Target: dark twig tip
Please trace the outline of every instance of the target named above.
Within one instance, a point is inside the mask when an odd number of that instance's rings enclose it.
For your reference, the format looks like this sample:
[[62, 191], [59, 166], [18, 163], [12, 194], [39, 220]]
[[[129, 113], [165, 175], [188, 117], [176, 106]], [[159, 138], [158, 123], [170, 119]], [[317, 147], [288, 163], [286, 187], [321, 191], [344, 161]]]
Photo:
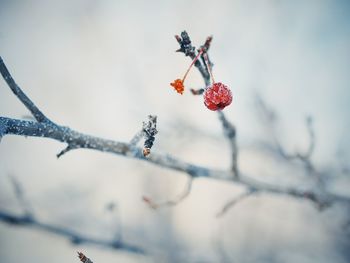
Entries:
[[200, 89], [194, 90], [196, 89], [190, 89], [191, 93], [194, 95], [202, 95], [204, 93], [204, 89]]
[[77, 251], [78, 255], [78, 259], [79, 258], [81, 262], [86, 263], [93, 263], [90, 259], [85, 256], [82, 252]]
[[57, 157], [58, 158], [59, 158], [69, 151], [74, 149], [77, 148], [71, 145], [69, 145], [61, 151], [56, 155]]

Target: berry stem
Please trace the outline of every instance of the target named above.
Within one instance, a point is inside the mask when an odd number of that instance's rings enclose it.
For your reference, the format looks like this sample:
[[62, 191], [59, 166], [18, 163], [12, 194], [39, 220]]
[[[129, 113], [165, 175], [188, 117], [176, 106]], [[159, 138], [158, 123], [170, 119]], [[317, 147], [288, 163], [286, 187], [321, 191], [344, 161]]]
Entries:
[[203, 49], [201, 49], [197, 55], [193, 60], [186, 72], [182, 80], [182, 82], [184, 82], [190, 70], [194, 64], [203, 53]]
[[215, 81], [213, 76], [212, 71], [208, 57], [207, 53], [204, 53], [203, 55], [205, 63], [208, 69], [210, 76], [212, 80], [212, 84], [215, 84]]

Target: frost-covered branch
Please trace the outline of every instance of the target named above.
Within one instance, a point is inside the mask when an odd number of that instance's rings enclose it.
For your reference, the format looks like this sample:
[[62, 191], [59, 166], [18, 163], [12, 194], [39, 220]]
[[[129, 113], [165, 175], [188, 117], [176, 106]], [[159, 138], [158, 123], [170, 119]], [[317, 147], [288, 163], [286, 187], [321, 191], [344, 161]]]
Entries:
[[26, 95], [16, 83], [9, 72], [1, 57], [0, 58], [0, 70], [1, 74], [11, 90], [30, 112], [37, 121], [43, 123], [51, 123], [51, 122]]
[[143, 152], [144, 156], [148, 156], [153, 145], [155, 138], [155, 136], [158, 132], [156, 127], [157, 123], [157, 116], [151, 115], [148, 116], [148, 121], [144, 122], [143, 123], [142, 129], [131, 139], [130, 144], [132, 146], [136, 146], [139, 141], [144, 137], [145, 138]]
[[[175, 37], [178, 42], [180, 46], [180, 48], [175, 52], [181, 52], [188, 56], [193, 60], [197, 55], [198, 54], [195, 47], [193, 46], [190, 38], [186, 31], [182, 31], [181, 36], [175, 34]], [[197, 60], [194, 65], [195, 65], [201, 74], [205, 83], [207, 87], [210, 83], [210, 75], [208, 71], [205, 66], [205, 63], [202, 64], [200, 60]], [[207, 38], [207, 40], [205, 46], [206, 49], [205, 52], [209, 49], [211, 41], [211, 38], [209, 42]]]

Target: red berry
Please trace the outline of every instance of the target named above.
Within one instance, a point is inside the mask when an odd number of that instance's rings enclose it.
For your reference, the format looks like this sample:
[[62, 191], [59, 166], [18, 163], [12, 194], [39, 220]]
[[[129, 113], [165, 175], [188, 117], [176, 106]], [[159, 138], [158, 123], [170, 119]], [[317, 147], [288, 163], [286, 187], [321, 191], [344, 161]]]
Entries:
[[232, 94], [230, 89], [225, 85], [219, 82], [215, 83], [207, 88], [204, 94], [204, 103], [208, 109], [213, 110], [211, 111], [221, 110], [225, 108], [227, 106], [231, 104], [232, 100]]

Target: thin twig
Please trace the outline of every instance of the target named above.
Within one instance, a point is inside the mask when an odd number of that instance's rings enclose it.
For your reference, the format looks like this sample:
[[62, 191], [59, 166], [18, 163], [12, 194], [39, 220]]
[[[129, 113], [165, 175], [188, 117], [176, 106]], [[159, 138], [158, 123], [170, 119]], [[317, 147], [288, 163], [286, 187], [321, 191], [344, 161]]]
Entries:
[[191, 192], [192, 187], [193, 179], [192, 177], [189, 177], [188, 181], [184, 189], [175, 199], [171, 200], [167, 200], [162, 202], [158, 202], [153, 200], [150, 198], [145, 196], [143, 197], [143, 201], [147, 203], [151, 208], [156, 209], [161, 207], [170, 206], [175, 206], [177, 205], [188, 197]]
[[32, 114], [35, 119], [39, 122], [48, 123], [50, 123], [50, 121], [37, 107], [26, 95], [16, 83], [9, 72], [4, 63], [1, 57], [0, 58], [0, 71], [2, 76], [12, 91], [17, 97], [25, 106]]
[[[282, 158], [286, 161], [292, 164], [295, 160], [302, 164], [307, 174], [313, 177], [320, 191], [325, 191], [325, 180], [324, 178], [326, 173], [321, 171], [317, 170], [312, 160], [312, 155], [315, 149], [316, 143], [316, 138], [314, 129], [313, 124], [313, 120], [311, 116], [307, 116], [305, 121], [306, 127], [309, 137], [309, 141], [307, 149], [304, 153], [298, 151], [291, 154], [286, 151], [280, 142], [278, 135], [277, 137], [276, 129], [277, 115], [275, 111], [265, 103], [261, 96], [257, 95], [256, 99], [256, 103], [259, 110], [263, 118], [263, 123], [268, 127], [270, 136], [272, 137], [274, 144], [272, 148], [272, 152]], [[323, 205], [318, 207], [324, 207]]]
[[[181, 48], [177, 50], [177, 52], [181, 52], [190, 57], [192, 60], [197, 56], [196, 49], [194, 46], [192, 46], [191, 40], [186, 31], [181, 32], [181, 37], [177, 35], [175, 35], [175, 37], [178, 42]], [[210, 85], [210, 77], [209, 73], [206, 68], [202, 64], [200, 60], [195, 61], [195, 65], [201, 74], [205, 83], [206, 87]], [[208, 44], [208, 49], [210, 44], [211, 40], [210, 40]]]
[[69, 144], [55, 156], [57, 156], [57, 158], [59, 158], [65, 154], [66, 153], [74, 149], [75, 149], [79, 148], [76, 146], [72, 143], [70, 144]]
[[218, 111], [219, 119], [221, 121], [224, 131], [224, 133], [228, 140], [230, 145], [231, 151], [231, 170], [234, 176], [234, 177], [238, 178], [239, 176], [238, 164], [237, 160], [238, 156], [238, 149], [236, 141], [236, 129], [234, 125], [228, 121], [223, 112], [222, 111]]
[[244, 199], [245, 199], [250, 196], [257, 193], [258, 192], [254, 189], [248, 189], [248, 190], [237, 196], [232, 199], [225, 204], [221, 210], [217, 213], [216, 217], [220, 217], [227, 213], [227, 211], [233, 207], [238, 203]]
[[81, 262], [86, 263], [93, 263], [90, 259], [85, 256], [82, 252], [77, 252], [78, 254], [78, 258], [79, 258]]
[[[137, 246], [132, 245], [122, 241], [121, 237], [120, 235], [118, 239], [114, 238], [110, 240], [99, 239], [90, 237], [84, 233], [79, 233], [65, 227], [43, 222], [38, 219], [34, 214], [29, 203], [24, 196], [24, 192], [22, 187], [20, 183], [11, 175], [10, 180], [17, 199], [19, 200], [22, 210], [23, 208], [24, 214], [20, 215], [8, 212], [4, 210], [0, 210], [0, 221], [9, 224], [29, 227], [33, 227], [53, 234], [67, 238], [74, 244], [88, 243], [116, 249], [124, 250], [133, 253], [146, 254], [145, 250]], [[118, 221], [118, 225], [121, 224]], [[118, 226], [118, 230], [120, 227]]]
[[67, 238], [74, 244], [78, 244], [87, 243], [110, 248], [115, 249], [122, 250], [133, 253], [142, 254], [146, 254], [145, 250], [137, 246], [126, 243], [123, 241], [116, 242], [115, 240], [108, 240], [91, 237], [83, 233], [79, 233], [67, 228], [61, 226], [57, 226], [49, 223], [45, 223], [34, 217], [26, 215], [18, 215], [4, 211], [0, 211], [0, 221], [8, 224], [20, 226], [25, 226], [34, 228], [54, 234]]
[[145, 157], [149, 155], [155, 139], [155, 135], [158, 133], [157, 126], [157, 116], [153, 115], [149, 115], [148, 117], [148, 121], [144, 122], [143, 123], [142, 129], [137, 133], [135, 135], [131, 140], [130, 143], [130, 147], [135, 146], [136, 146], [139, 141], [144, 137], [145, 139], [144, 143], [143, 154]]
[[205, 89], [201, 88], [202, 89], [190, 89], [191, 93], [194, 95], [202, 95], [204, 93]]
[[22, 185], [13, 175], [9, 175], [9, 179], [14, 193], [21, 207], [24, 211], [24, 212], [27, 217], [33, 217], [33, 210], [30, 204], [25, 197]]
[[269, 133], [272, 137], [274, 144], [275, 152], [280, 156], [286, 160], [289, 161], [297, 160], [301, 162], [307, 171], [311, 174], [317, 175], [315, 167], [311, 160], [312, 155], [314, 151], [316, 142], [314, 129], [313, 128], [313, 119], [309, 115], [306, 119], [306, 126], [309, 137], [309, 141], [307, 149], [304, 154], [301, 152], [289, 153], [285, 150], [280, 141], [276, 133], [276, 129], [277, 115], [275, 111], [268, 106], [259, 94], [256, 98], [256, 103], [257, 107], [263, 118], [262, 119], [263, 123], [269, 128]]

